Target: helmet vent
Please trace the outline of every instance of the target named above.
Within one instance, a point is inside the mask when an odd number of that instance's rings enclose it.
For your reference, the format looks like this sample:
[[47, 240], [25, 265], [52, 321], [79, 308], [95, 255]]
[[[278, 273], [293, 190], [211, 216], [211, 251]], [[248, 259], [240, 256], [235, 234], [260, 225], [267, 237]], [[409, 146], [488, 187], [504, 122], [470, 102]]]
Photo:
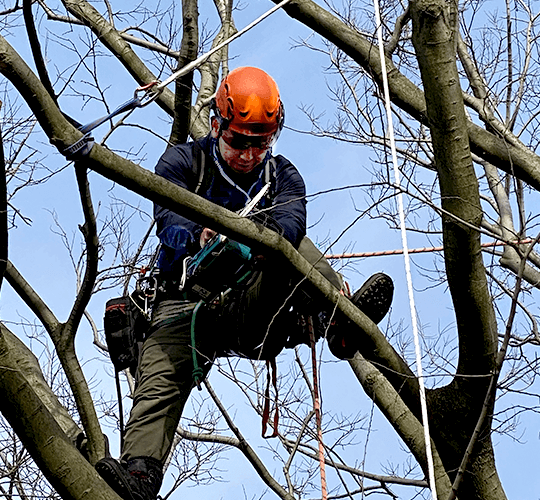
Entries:
[[216, 93], [216, 106], [222, 116], [229, 121], [230, 130], [247, 135], [273, 134], [282, 127], [283, 117], [283, 108], [276, 83], [268, 74], [259, 68], [249, 67], [241, 67], [232, 71], [225, 77]]

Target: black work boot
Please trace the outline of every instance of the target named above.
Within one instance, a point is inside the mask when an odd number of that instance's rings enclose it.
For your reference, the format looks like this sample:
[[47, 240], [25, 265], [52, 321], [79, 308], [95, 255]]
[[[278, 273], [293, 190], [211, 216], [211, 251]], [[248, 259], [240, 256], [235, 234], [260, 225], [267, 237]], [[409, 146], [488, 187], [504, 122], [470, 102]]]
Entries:
[[[365, 282], [360, 289], [355, 292], [351, 300], [358, 308], [376, 324], [382, 320], [390, 308], [392, 302], [394, 286], [390, 277], [383, 273], [376, 273]], [[335, 325], [330, 326], [327, 337], [329, 348], [333, 355], [340, 359], [345, 359], [352, 358], [360, 347], [357, 328], [348, 322], [338, 320]]]
[[124, 500], [156, 500], [163, 479], [162, 466], [159, 461], [151, 457], [136, 457], [127, 461], [119, 461], [109, 457], [105, 457], [97, 462], [95, 467], [97, 471], [115, 492]]

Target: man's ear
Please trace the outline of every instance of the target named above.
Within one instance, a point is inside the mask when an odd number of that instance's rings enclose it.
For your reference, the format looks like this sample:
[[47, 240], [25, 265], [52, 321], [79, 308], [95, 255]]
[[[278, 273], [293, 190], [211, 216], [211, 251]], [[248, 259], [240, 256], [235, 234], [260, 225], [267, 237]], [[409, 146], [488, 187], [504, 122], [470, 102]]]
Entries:
[[218, 119], [216, 117], [212, 117], [211, 120], [211, 134], [212, 138], [216, 138], [215, 139], [219, 137], [219, 127], [220, 127]]

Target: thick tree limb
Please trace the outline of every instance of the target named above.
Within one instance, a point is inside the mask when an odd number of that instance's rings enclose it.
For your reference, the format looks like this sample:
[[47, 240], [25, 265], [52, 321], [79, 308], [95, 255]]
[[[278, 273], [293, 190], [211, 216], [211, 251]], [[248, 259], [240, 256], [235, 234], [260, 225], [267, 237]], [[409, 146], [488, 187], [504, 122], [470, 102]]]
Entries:
[[24, 376], [39, 398], [61, 428], [64, 433], [68, 436], [72, 444], [75, 444], [77, 440], [83, 431], [80, 429], [66, 409], [60, 402], [45, 379], [37, 358], [23, 342], [17, 337], [4, 325], [0, 323], [0, 327], [3, 339], [8, 347], [12, 357], [16, 360], [17, 366], [20, 372]]
[[[49, 398], [43, 398], [43, 385], [39, 384], [39, 388], [35, 388], [36, 376], [28, 377], [28, 363], [33, 364], [28, 358], [21, 360], [21, 349], [15, 349], [13, 338], [1, 324], [0, 329], [0, 394], [10, 404], [1, 404], [1, 412], [15, 431], [38, 466], [43, 472], [53, 487], [64, 500], [79, 500], [83, 498], [90, 498], [102, 500], [119, 500], [119, 498], [100, 477], [95, 470], [78, 451], [60, 424], [70, 427], [69, 421], [65, 414], [61, 418], [54, 402]], [[54, 416], [50, 410], [51, 404], [55, 409]]]
[[[104, 456], [105, 448], [104, 439], [88, 385], [76, 356], [73, 341], [74, 337], [69, 330], [65, 331], [66, 326], [58, 321], [56, 317], [36, 292], [8, 260], [6, 279], [21, 298], [36, 315], [46, 329], [54, 344], [60, 361], [70, 385], [85, 432], [89, 440], [89, 449], [90, 459], [94, 462]], [[66, 337], [72, 342], [65, 342]]]
[[[435, 398], [431, 397], [430, 415], [436, 422], [434, 440], [448, 471], [458, 466], [468, 442], [468, 436], [473, 432], [496, 360], [498, 338], [496, 321], [482, 256], [479, 232], [474, 227], [480, 227], [483, 216], [477, 179], [474, 171], [467, 132], [468, 121], [466, 117], [456, 60], [458, 20], [457, 3], [438, 0], [418, 0], [410, 3], [413, 25], [413, 43], [422, 78], [443, 209], [459, 219], [466, 221], [466, 226], [443, 213], [442, 222], [446, 273], [456, 316], [459, 341], [459, 355], [457, 373], [461, 375], [485, 375], [472, 379], [455, 378], [450, 385], [434, 392]], [[467, 480], [464, 492], [465, 496], [483, 498], [486, 490], [503, 492], [495, 467], [475, 468], [475, 477]], [[487, 437], [471, 459], [481, 461], [490, 455], [491, 439]], [[485, 420], [482, 430], [489, 436], [490, 420]], [[468, 414], [463, 414], [459, 407], [467, 404]], [[452, 425], [460, 431], [445, 428], [445, 422]], [[455, 410], [449, 411], [450, 404], [455, 404]], [[449, 447], [448, 439], [453, 441]]]
[[435, 159], [438, 175], [443, 209], [469, 224], [467, 227], [442, 214], [446, 270], [454, 304], [460, 339], [460, 353], [458, 374], [487, 374], [493, 367], [497, 345], [497, 328], [482, 257], [479, 232], [473, 228], [480, 227], [483, 215], [478, 188], [478, 182], [474, 170], [467, 137], [467, 119], [465, 114], [455, 57], [456, 45], [450, 21], [456, 14], [443, 8], [436, 1], [411, 3], [411, 10], [413, 22], [413, 41], [423, 80]]
[[[385, 376], [358, 352], [354, 358], [349, 361], [354, 372], [368, 396], [371, 397], [415, 457], [427, 477], [428, 473], [426, 451], [423, 426], [403, 401], [398, 393]], [[442, 498], [448, 496], [451, 490], [451, 482], [438, 453], [434, 442], [432, 442], [432, 451], [434, 466], [437, 495]]]

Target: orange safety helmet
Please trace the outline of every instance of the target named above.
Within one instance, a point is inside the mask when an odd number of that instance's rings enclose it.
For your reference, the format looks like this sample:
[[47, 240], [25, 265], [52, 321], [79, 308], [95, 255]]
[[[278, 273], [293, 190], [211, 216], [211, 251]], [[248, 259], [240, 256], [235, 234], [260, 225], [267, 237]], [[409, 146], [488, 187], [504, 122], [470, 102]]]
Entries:
[[245, 135], [267, 135], [274, 134], [274, 141], [283, 127], [284, 117], [284, 110], [277, 85], [273, 79], [264, 71], [254, 67], [240, 67], [230, 72], [222, 81], [217, 91], [215, 99], [216, 116], [220, 121], [222, 130], [229, 129], [234, 132]]

